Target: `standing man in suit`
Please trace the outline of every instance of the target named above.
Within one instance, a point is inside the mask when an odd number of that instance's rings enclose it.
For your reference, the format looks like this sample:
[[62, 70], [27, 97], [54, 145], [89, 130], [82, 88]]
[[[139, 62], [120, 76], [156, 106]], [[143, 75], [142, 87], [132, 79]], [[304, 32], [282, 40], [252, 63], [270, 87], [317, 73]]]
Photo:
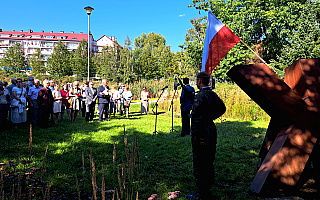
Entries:
[[99, 120], [101, 122], [103, 122], [103, 115], [105, 112], [105, 121], [108, 121], [108, 115], [110, 96], [109, 91], [109, 87], [106, 85], [108, 84], [107, 79], [103, 79], [102, 82], [102, 86], [101, 84], [98, 88], [98, 94], [97, 94], [99, 98], [98, 101]]
[[193, 97], [195, 93], [195, 89], [191, 86], [189, 84], [189, 78], [183, 78], [183, 82], [185, 85], [185, 86], [182, 90], [180, 98], [181, 107], [181, 111], [182, 125], [181, 137], [183, 137], [187, 135], [190, 135], [190, 118], [189, 116], [191, 109], [192, 111]]
[[97, 96], [97, 89], [93, 87], [93, 83], [91, 80], [88, 85], [90, 86], [85, 88], [85, 92], [86, 100], [85, 98], [86, 112], [86, 122], [94, 120], [93, 119], [94, 115], [95, 107]]

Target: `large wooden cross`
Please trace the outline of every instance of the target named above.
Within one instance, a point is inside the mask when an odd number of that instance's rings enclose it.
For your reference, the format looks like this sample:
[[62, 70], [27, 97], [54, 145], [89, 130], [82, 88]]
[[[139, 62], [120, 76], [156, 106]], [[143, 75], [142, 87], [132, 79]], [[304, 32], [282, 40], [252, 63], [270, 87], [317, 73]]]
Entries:
[[251, 190], [256, 193], [265, 193], [272, 191], [291, 189], [295, 189], [303, 180], [304, 174], [314, 154], [318, 153], [318, 137], [320, 126], [320, 59], [307, 59], [297, 61], [287, 68], [285, 74], [285, 82], [281, 79], [265, 64], [241, 65], [234, 67], [226, 74], [263, 109], [271, 116], [269, 126], [264, 141], [260, 150], [259, 156], [263, 161], [251, 185]]

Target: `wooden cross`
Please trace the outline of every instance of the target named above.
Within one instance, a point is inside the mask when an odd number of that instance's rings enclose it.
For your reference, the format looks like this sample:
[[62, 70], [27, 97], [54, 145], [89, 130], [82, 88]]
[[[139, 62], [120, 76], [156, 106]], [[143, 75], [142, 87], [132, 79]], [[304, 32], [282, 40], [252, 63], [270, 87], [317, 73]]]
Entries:
[[307, 60], [299, 60], [286, 69], [285, 82], [281, 79], [265, 64], [241, 65], [234, 67], [226, 74], [236, 83], [263, 109], [268, 113], [271, 117], [267, 133], [259, 154], [263, 161], [251, 185], [251, 190], [256, 193], [266, 193], [270, 191], [283, 190], [296, 188], [299, 184], [303, 182], [303, 174], [310, 161], [310, 155], [318, 152], [313, 151], [317, 143], [318, 135], [320, 129], [319, 125], [320, 120], [319, 116], [320, 106], [320, 62], [317, 58]]

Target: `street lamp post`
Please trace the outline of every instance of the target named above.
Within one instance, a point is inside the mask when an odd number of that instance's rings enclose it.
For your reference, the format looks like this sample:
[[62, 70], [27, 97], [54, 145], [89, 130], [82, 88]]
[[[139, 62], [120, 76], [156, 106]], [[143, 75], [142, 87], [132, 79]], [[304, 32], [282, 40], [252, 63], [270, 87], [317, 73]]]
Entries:
[[89, 81], [90, 71], [90, 15], [91, 13], [94, 9], [92, 7], [88, 6], [84, 8], [87, 12], [88, 16], [88, 70], [87, 81]]

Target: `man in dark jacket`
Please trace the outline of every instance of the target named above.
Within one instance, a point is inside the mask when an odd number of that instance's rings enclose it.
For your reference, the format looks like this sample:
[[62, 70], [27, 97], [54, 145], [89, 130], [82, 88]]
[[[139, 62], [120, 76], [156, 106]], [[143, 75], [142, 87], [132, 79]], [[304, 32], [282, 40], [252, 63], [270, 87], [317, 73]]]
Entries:
[[40, 122], [39, 126], [42, 128], [47, 128], [48, 126], [49, 116], [53, 109], [53, 103], [54, 101], [51, 90], [49, 87], [49, 82], [48, 80], [44, 80], [43, 83], [43, 88], [40, 89], [38, 93], [37, 102], [39, 106], [40, 110], [40, 114], [39, 121]]
[[224, 113], [226, 109], [224, 104], [214, 91], [212, 91], [208, 85], [209, 84], [210, 76], [207, 72], [200, 72], [197, 76], [197, 86], [200, 90], [195, 97], [191, 115], [191, 135], [193, 154], [193, 172], [195, 179], [197, 188], [197, 192], [193, 195], [187, 195], [188, 198], [194, 199], [209, 200], [213, 199], [212, 195], [210, 191], [212, 185], [214, 181], [214, 168], [213, 164], [215, 157], [217, 136], [217, 132], [216, 127], [213, 120], [219, 117]]
[[181, 107], [181, 111], [182, 125], [181, 137], [183, 137], [187, 135], [190, 135], [190, 119], [189, 115], [191, 110], [192, 110], [193, 99], [194, 97], [195, 91], [193, 87], [189, 85], [189, 78], [183, 78], [183, 82], [185, 85], [185, 87], [183, 87], [180, 98]]
[[109, 92], [109, 87], [106, 85], [108, 84], [107, 79], [103, 79], [102, 82], [102, 86], [101, 84], [98, 88], [98, 94], [97, 94], [99, 98], [98, 101], [99, 120], [101, 123], [103, 120], [103, 115], [105, 112], [105, 121], [108, 121], [108, 110], [110, 97]]
[[93, 120], [95, 107], [96, 103], [97, 95], [97, 89], [93, 87], [93, 82], [90, 81], [88, 85], [90, 85], [89, 86], [85, 88], [85, 92], [86, 100], [85, 98], [86, 110], [86, 122], [91, 121]]

